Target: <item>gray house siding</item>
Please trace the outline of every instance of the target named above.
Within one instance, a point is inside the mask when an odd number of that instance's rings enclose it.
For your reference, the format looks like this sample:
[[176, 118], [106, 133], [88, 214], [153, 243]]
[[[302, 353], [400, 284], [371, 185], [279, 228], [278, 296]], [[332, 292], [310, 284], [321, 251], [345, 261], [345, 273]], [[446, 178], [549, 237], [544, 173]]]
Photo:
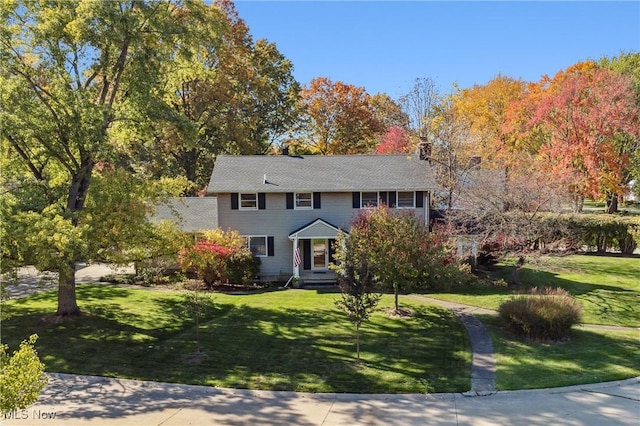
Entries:
[[208, 196], [206, 197], [194, 197], [172, 198], [161, 204], [155, 205], [153, 214], [150, 216], [150, 220], [155, 223], [167, 220], [175, 222], [183, 231], [190, 232], [196, 232], [218, 228], [217, 196]]
[[[246, 210], [232, 209], [231, 193], [219, 193], [217, 206], [219, 227], [224, 230], [235, 230], [245, 236], [263, 236], [274, 237], [273, 256], [261, 257], [261, 279], [266, 280], [285, 279], [293, 274], [293, 243], [288, 237], [292, 232], [310, 223], [319, 218], [341, 229], [348, 231], [352, 219], [359, 209], [353, 207], [352, 198], [352, 192], [326, 192], [320, 194], [321, 208], [308, 210], [287, 209], [287, 193], [265, 193], [265, 209], [253, 210]], [[424, 219], [428, 208], [405, 209], [415, 213], [419, 218]], [[429, 206], [428, 200], [425, 200], [424, 206]], [[300, 249], [304, 251], [305, 247], [301, 244]], [[314, 237], [314, 235], [304, 235], [304, 237]], [[318, 235], [315, 237], [326, 237], [326, 235]], [[305, 253], [300, 253], [304, 257]]]

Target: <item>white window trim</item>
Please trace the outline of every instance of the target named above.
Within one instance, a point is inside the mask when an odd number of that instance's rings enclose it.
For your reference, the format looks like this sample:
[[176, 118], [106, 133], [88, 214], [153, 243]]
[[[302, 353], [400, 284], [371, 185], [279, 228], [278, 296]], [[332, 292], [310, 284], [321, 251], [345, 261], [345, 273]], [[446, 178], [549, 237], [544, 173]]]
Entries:
[[[416, 207], [416, 192], [414, 191], [396, 191], [396, 203], [395, 207], [399, 209], [415, 209]], [[413, 195], [413, 199], [412, 206], [399, 206], [399, 193], [402, 192], [411, 192]]]
[[264, 238], [264, 240], [265, 254], [254, 254], [252, 253], [253, 256], [258, 257], [268, 257], [269, 248], [268, 245], [268, 236], [264, 235], [241, 235], [241, 237], [246, 239], [246, 243], [249, 250], [251, 249], [250, 240], [252, 238]]
[[[238, 206], [239, 210], [250, 210], [248, 211], [258, 210], [258, 202], [259, 204], [258, 198], [258, 194], [256, 193], [239, 193], [238, 198]], [[254, 195], [255, 197], [255, 207], [243, 207], [242, 204], [242, 196], [245, 195]]]
[[[379, 191], [361, 191], [360, 194], [360, 208], [365, 209], [372, 209], [377, 208], [380, 204], [380, 195]], [[366, 193], [376, 193], [376, 197], [377, 201], [375, 206], [367, 205], [364, 204], [364, 199], [363, 194]]]
[[[313, 192], [295, 192], [294, 195], [294, 209], [297, 210], [313, 210], [314, 207], [313, 202], [314, 199]], [[309, 194], [310, 196], [311, 206], [298, 206], [297, 203], [298, 200], [297, 197], [298, 194]]]

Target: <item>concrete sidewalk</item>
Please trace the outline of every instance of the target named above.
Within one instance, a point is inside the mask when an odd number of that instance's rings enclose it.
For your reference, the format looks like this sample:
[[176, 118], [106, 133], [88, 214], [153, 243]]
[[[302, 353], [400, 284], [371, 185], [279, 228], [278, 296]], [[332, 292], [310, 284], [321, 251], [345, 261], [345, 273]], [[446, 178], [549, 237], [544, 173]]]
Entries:
[[38, 402], [27, 409], [5, 414], [2, 425], [164, 425], [452, 425], [640, 425], [640, 378], [615, 382], [550, 389], [501, 392], [482, 397], [466, 397], [460, 394], [405, 394], [397, 395], [323, 394], [225, 389], [209, 387], [58, 374], [51, 374], [50, 383], [44, 390]]

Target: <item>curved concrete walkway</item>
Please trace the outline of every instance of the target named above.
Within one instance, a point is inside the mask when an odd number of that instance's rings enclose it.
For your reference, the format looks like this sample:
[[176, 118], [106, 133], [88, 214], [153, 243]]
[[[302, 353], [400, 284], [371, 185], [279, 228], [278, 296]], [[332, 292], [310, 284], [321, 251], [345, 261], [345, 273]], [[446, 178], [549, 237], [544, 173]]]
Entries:
[[485, 396], [496, 392], [496, 379], [495, 374], [496, 362], [491, 338], [488, 332], [482, 323], [474, 314], [480, 314], [495, 315], [497, 312], [475, 307], [440, 300], [421, 295], [411, 295], [407, 297], [444, 307], [450, 310], [457, 316], [464, 326], [470, 339], [472, 354], [471, 381], [471, 389], [464, 395], [471, 396]]
[[[464, 326], [469, 336], [472, 350], [471, 390], [464, 394], [468, 396], [485, 396], [496, 392], [495, 370], [496, 362], [490, 335], [480, 320], [475, 315], [485, 315], [498, 316], [497, 311], [441, 300], [422, 295], [412, 294], [407, 297], [426, 302], [449, 309], [458, 317]], [[640, 331], [640, 328], [617, 326], [612, 326], [588, 324], [581, 324], [577, 327], [592, 329], [597, 329], [617, 331], [627, 330], [632, 331]]]

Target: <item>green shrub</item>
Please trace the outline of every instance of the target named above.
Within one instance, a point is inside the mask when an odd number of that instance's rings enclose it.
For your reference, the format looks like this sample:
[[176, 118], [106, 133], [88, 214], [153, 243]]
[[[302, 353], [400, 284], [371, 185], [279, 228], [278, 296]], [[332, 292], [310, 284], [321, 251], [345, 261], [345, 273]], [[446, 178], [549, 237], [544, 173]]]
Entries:
[[0, 344], [0, 412], [6, 413], [18, 409], [23, 409], [32, 404], [36, 401], [42, 388], [47, 384], [48, 380], [44, 372], [44, 365], [40, 360], [34, 346], [38, 336], [34, 333], [29, 339], [22, 342], [18, 350], [14, 351], [12, 356], [8, 354], [8, 345]]
[[534, 287], [528, 295], [518, 295], [500, 305], [499, 310], [500, 316], [511, 330], [517, 334], [530, 339], [557, 340], [570, 337], [572, 326], [579, 323], [581, 310], [579, 302], [565, 290], [560, 288], [554, 289], [545, 287], [541, 291]]

